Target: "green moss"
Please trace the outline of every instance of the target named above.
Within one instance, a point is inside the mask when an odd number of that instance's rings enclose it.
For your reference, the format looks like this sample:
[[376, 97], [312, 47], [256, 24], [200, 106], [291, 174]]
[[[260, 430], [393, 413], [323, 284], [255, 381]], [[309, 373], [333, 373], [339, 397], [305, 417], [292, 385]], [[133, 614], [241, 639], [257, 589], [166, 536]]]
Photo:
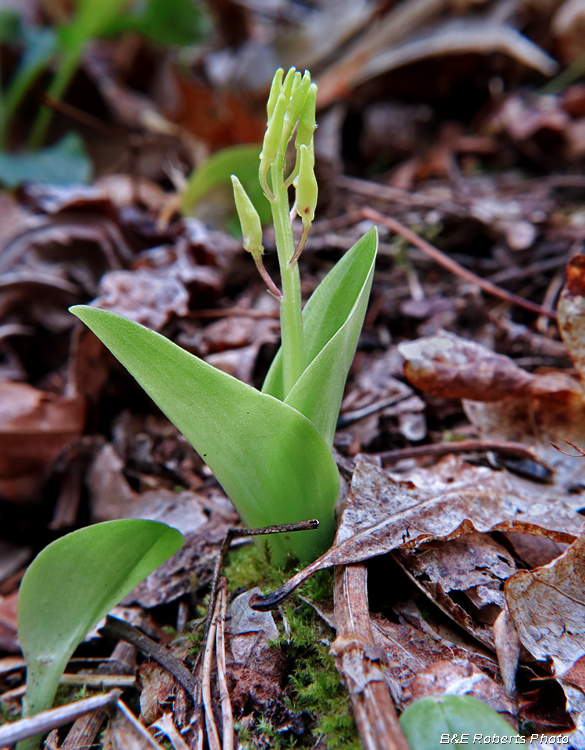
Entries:
[[[333, 659], [329, 652], [334, 634], [310, 606], [300, 601], [298, 597], [292, 597], [282, 610], [283, 620], [280, 637], [275, 641], [286, 657], [290, 666], [284, 691], [286, 707], [294, 714], [309, 713], [314, 727], [303, 738], [283, 736], [277, 732], [268, 717], [259, 716], [253, 729], [240, 727], [239, 740], [250, 748], [274, 748], [278, 750], [298, 750], [315, 747], [315, 741], [322, 738], [324, 745], [331, 750], [361, 750], [362, 746], [355, 725], [347, 692], [342, 684]], [[231, 590], [244, 589], [260, 586], [264, 591], [273, 590], [284, 583], [296, 570], [283, 571], [273, 568], [255, 547], [247, 546], [235, 550], [230, 554], [225, 572]], [[320, 572], [305, 583], [300, 592], [302, 596], [317, 603], [331, 598], [333, 593], [333, 572], [329, 569]]]

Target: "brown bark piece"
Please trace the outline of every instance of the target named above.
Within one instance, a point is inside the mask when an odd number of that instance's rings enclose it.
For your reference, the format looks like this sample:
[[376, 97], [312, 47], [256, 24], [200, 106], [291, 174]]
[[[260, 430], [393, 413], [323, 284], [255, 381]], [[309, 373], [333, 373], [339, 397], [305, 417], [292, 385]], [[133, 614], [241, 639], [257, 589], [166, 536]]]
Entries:
[[382, 671], [383, 652], [374, 642], [368, 609], [367, 588], [367, 571], [364, 565], [359, 564], [335, 569], [335, 617], [337, 625], [337, 637], [332, 646], [337, 668], [342, 676], [349, 693], [359, 733], [365, 750], [410, 750], [399, 723], [391, 696]]

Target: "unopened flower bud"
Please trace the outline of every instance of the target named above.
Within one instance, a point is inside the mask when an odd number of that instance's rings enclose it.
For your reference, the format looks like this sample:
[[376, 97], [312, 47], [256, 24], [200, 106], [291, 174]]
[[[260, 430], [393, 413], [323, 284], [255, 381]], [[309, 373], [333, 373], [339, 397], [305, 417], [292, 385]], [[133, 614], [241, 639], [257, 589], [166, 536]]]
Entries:
[[314, 132], [316, 128], [316, 104], [317, 88], [316, 84], [311, 84], [308, 88], [304, 101], [304, 105], [299, 118], [299, 123], [295, 142], [295, 146], [298, 150], [303, 144], [312, 149], [312, 141]]
[[280, 93], [275, 104], [263, 141], [263, 146], [260, 159], [267, 164], [273, 162], [276, 157], [280, 146], [282, 135], [282, 131], [287, 104], [287, 100], [284, 93]]
[[298, 175], [295, 181], [296, 192], [297, 212], [302, 221], [304, 228], [308, 229], [311, 225], [314, 219], [318, 195], [318, 186], [314, 171], [314, 160], [312, 152], [304, 143], [299, 150], [299, 170]]
[[282, 90], [283, 73], [285, 72], [280, 67], [276, 72], [273, 79], [267, 104], [267, 108], [268, 122], [270, 122], [278, 98]]
[[231, 177], [233, 186], [235, 203], [242, 230], [244, 249], [251, 253], [255, 260], [261, 257], [263, 252], [262, 239], [262, 230], [260, 218], [257, 211], [237, 176], [233, 175]]

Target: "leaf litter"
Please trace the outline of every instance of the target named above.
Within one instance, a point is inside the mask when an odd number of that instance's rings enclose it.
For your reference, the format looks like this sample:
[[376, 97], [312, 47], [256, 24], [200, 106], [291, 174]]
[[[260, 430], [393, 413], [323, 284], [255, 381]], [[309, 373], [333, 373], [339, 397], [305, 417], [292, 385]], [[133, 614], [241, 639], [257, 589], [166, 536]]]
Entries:
[[[551, 324], [483, 300], [469, 282], [452, 278], [382, 228], [383, 248], [369, 316], [343, 408], [346, 424], [336, 435], [339, 462], [350, 483], [335, 546], [320, 561], [285, 584], [284, 593], [319, 568], [338, 564], [334, 605], [312, 604], [339, 625], [333, 651], [349, 690], [364, 743], [388, 738], [389, 727], [376, 732], [369, 713], [374, 705], [388, 717], [420, 698], [446, 692], [474, 695], [508, 718], [552, 731], [572, 729], [572, 746], [585, 748], [580, 573], [582, 487], [580, 459], [561, 455], [548, 442], [583, 445], [583, 389]], [[236, 142], [263, 129], [263, 117], [254, 105], [216, 87], [266, 44], [267, 26], [247, 5], [240, 8], [251, 36], [236, 52], [210, 51], [207, 82], [179, 80], [174, 60], [138, 91], [131, 80], [137, 61], [158, 62], [161, 53], [137, 43], [106, 43], [89, 51], [85, 67], [117, 121], [145, 131], [142, 141], [121, 135], [116, 149], [139, 146], [138, 175], [116, 174], [99, 178], [93, 187], [24, 186], [17, 199], [3, 196], [0, 296], [1, 409], [22, 407], [4, 423], [1, 523], [15, 538], [0, 585], [3, 650], [15, 649], [11, 605], [28, 552], [30, 528], [24, 521], [32, 506], [58, 530], [94, 518], [163, 513], [190, 527], [187, 546], [131, 596], [141, 607], [177, 606], [177, 623], [202, 602], [225, 531], [238, 520], [202, 464], [177, 434], [143, 418], [149, 408], [99, 344], [75, 328], [66, 307], [92, 299], [146, 323], [248, 382], [260, 381], [266, 353], [278, 340], [273, 304], [242, 264], [237, 241], [192, 219], [157, 222], [169, 196], [161, 188], [173, 166], [192, 163], [182, 138], [187, 129], [210, 150]], [[534, 178], [469, 174], [496, 154], [508, 165], [565, 169], [583, 154], [583, 93], [576, 83], [557, 96], [505, 92], [470, 128], [441, 122], [436, 112], [405, 111], [423, 135], [384, 155], [386, 171], [377, 181], [345, 177], [324, 179], [322, 208], [330, 213], [306, 247], [307, 271], [319, 278], [339, 247], [351, 245], [350, 209], [368, 203], [432, 238], [439, 231], [444, 249], [479, 275], [539, 301], [554, 290], [549, 274], [562, 274], [568, 254], [582, 241], [579, 176], [564, 174]], [[391, 71], [399, 63], [406, 82], [423, 83], [413, 70], [432, 54], [435, 70], [451, 76], [441, 50], [461, 54], [475, 29], [471, 17], [454, 26], [441, 9], [429, 7], [417, 21], [411, 2], [374, 25], [361, 3], [318, 45], [305, 44], [319, 24], [334, 28], [325, 8], [309, 23], [299, 10], [296, 35], [324, 64], [322, 103], [348, 97], [363, 120], [396, 116], [373, 110], [399, 80]], [[271, 710], [276, 726], [286, 672], [270, 625], [236, 617], [233, 606], [227, 668], [233, 706], [244, 724]], [[572, 258], [558, 308], [560, 330], [577, 371], [582, 373], [583, 259]], [[525, 445], [535, 460], [509, 461], [485, 449], [439, 459], [408, 456], [405, 450], [451, 439], [451, 428], [460, 436]], [[505, 20], [479, 40], [484, 59], [495, 44], [507, 56], [544, 70], [552, 60]], [[165, 700], [148, 715], [177, 747], [183, 739], [172, 730], [187, 727], [189, 707], [171, 679]], [[361, 145], [330, 148], [333, 164], [364, 178], [362, 166], [381, 153], [364, 134]], [[580, 42], [559, 12], [552, 26], [561, 60], [576, 59]], [[349, 33], [367, 50], [348, 78], [344, 72], [351, 45], [334, 61], [325, 53]], [[120, 709], [108, 737], [113, 747], [123, 744], [133, 720]], [[283, 735], [307, 732], [312, 722], [291, 713], [280, 716]], [[286, 50], [291, 40], [278, 24], [270, 31], [275, 50]], [[369, 42], [387, 34], [393, 46], [386, 50]], [[183, 659], [188, 646], [178, 638], [170, 647]], [[346, 131], [352, 133], [351, 114], [344, 113]], [[402, 597], [385, 591], [395, 581]], [[391, 39], [403, 22], [408, 33]], [[535, 365], [562, 368], [541, 373]], [[169, 119], [151, 117], [159, 108]]]

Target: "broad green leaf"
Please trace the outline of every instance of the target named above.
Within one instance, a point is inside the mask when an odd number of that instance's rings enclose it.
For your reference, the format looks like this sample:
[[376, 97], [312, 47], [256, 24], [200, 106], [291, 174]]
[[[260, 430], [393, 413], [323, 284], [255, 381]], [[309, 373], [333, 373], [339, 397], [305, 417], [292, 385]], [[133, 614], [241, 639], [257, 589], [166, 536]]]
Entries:
[[39, 182], [55, 184], [88, 183], [92, 175], [92, 165], [82, 140], [78, 134], [70, 132], [55, 144], [47, 148], [36, 151], [31, 151], [15, 154], [0, 152], [0, 183], [7, 187], [12, 188], [26, 182]]
[[76, 306], [70, 310], [87, 324], [128, 370], [168, 417], [192, 444], [211, 469], [249, 527], [288, 523], [317, 517], [321, 524], [318, 530], [266, 537], [274, 562], [282, 563], [290, 549], [302, 562], [311, 560], [327, 549], [333, 538], [334, 528], [333, 512], [338, 493], [339, 479], [335, 462], [328, 447], [309, 420], [292, 407], [237, 380], [195, 357], [160, 335], [114, 313], [85, 306]]
[[[463, 750], [473, 744], [474, 736], [478, 735], [482, 738], [476, 743], [483, 745], [483, 737], [515, 737], [517, 734], [502, 716], [480, 701], [470, 696], [448, 695], [441, 695], [420, 699], [407, 708], [400, 717], [400, 723], [409, 744], [412, 750], [437, 750], [443, 745], [454, 750]], [[445, 741], [447, 734], [451, 740], [455, 734], [459, 740], [464, 735], [468, 735], [467, 742]]]
[[242, 184], [259, 214], [263, 225], [269, 221], [271, 215], [270, 206], [262, 191], [258, 176], [258, 167], [261, 144], [241, 145], [228, 147], [216, 152], [203, 164], [191, 173], [188, 179], [187, 187], [183, 195], [182, 208], [184, 213], [190, 214], [198, 201], [215, 187], [222, 184], [229, 185], [231, 198], [231, 174], [236, 175]]
[[348, 372], [352, 362], [366, 311], [373, 275], [378, 242], [376, 229], [372, 227], [341, 259], [322, 281], [307, 303], [303, 311], [303, 338], [308, 366], [289, 394], [284, 398], [282, 379], [282, 362], [281, 351], [277, 354], [264, 383], [263, 390], [293, 406], [310, 419], [328, 444], [332, 444], [336, 422]]
[[21, 584], [18, 601], [18, 636], [27, 664], [27, 682], [25, 702], [25, 715], [32, 715], [51, 706], [60, 678], [71, 655], [88, 632], [143, 579], [178, 550], [184, 542], [181, 533], [159, 522], [129, 519], [96, 524], [71, 533], [48, 545], [30, 565]]

